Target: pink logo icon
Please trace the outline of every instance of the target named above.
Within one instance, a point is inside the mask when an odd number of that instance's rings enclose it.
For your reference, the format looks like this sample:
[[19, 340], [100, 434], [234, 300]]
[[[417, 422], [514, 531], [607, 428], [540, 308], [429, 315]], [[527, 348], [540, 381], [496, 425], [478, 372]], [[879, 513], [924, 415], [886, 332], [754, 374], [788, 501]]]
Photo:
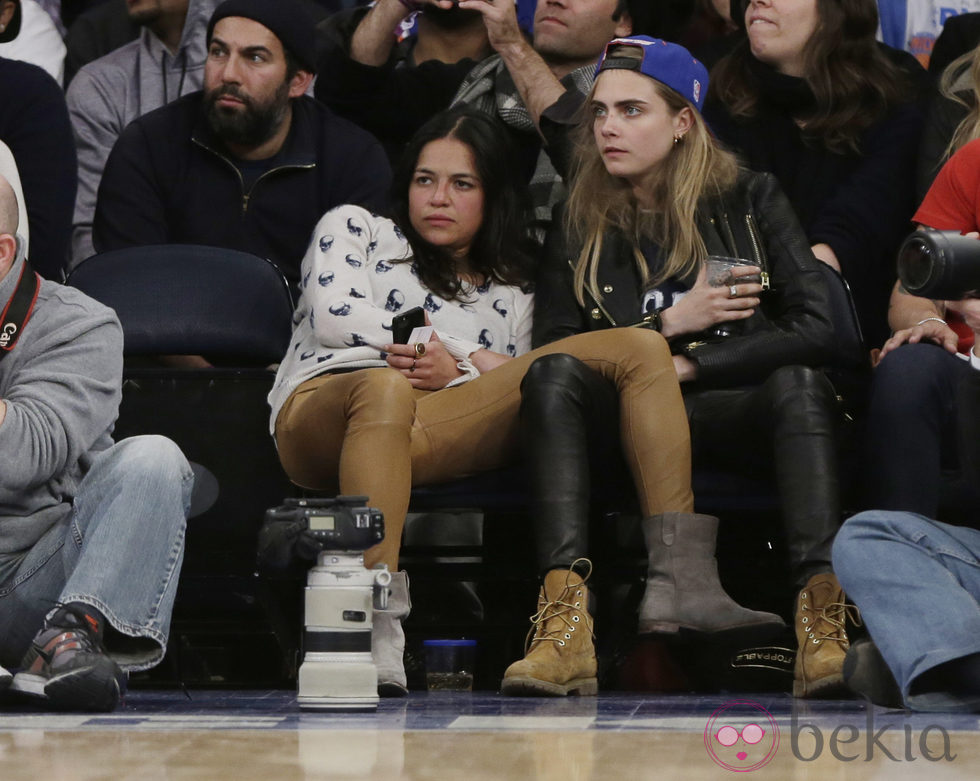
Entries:
[[775, 720], [767, 710], [757, 703], [746, 700], [738, 700], [727, 703], [713, 713], [706, 726], [704, 734], [704, 742], [709, 755], [717, 765], [735, 772], [751, 772], [768, 764], [775, 756], [779, 743], [779, 730]]

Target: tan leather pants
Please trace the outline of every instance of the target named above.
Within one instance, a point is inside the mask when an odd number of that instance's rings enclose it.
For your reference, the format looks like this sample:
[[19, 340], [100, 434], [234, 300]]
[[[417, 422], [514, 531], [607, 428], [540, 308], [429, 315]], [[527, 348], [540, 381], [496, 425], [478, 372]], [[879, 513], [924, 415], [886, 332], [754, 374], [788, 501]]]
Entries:
[[402, 530], [412, 487], [443, 482], [503, 466], [517, 459], [520, 384], [529, 365], [540, 356], [553, 353], [570, 353], [614, 383], [620, 396], [620, 437], [644, 516], [669, 511], [691, 512], [692, 506], [689, 426], [668, 346], [659, 333], [635, 328], [619, 328], [577, 334], [519, 356], [461, 386], [435, 391], [418, 391], [395, 369], [381, 368], [318, 376], [300, 385], [285, 403], [277, 419], [276, 435], [281, 461], [290, 478], [301, 487], [365, 496], [385, 514], [386, 539], [365, 553], [366, 567], [382, 561], [396, 571]]

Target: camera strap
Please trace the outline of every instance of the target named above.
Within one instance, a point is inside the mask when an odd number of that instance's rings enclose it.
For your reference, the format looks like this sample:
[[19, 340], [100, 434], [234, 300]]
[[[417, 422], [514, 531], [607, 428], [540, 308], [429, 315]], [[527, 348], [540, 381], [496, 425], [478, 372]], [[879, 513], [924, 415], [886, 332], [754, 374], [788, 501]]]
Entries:
[[16, 346], [22, 331], [32, 315], [37, 298], [41, 283], [39, 275], [31, 269], [29, 264], [25, 259], [17, 285], [0, 318], [0, 361]]

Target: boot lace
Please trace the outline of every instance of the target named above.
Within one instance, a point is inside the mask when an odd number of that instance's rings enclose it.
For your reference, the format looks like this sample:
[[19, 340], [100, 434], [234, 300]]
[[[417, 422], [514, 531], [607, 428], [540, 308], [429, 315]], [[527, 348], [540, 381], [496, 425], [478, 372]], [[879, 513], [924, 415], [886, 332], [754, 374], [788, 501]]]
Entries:
[[[587, 606], [582, 605], [580, 600], [576, 600], [576, 590], [585, 585], [592, 573], [592, 564], [589, 559], [579, 558], [572, 563], [561, 591], [554, 599], [548, 600], [543, 587], [538, 602], [538, 611], [529, 618], [532, 624], [527, 636], [525, 646], [526, 654], [539, 643], [552, 642], [563, 648], [582, 622], [582, 616], [587, 614]], [[580, 583], [570, 583], [569, 578], [580, 563], [586, 572]], [[586, 625], [594, 639], [593, 627]]]
[[827, 640], [840, 643], [846, 647], [850, 644], [846, 629], [846, 622], [850, 621], [855, 626], [862, 626], [860, 611], [856, 605], [849, 604], [842, 602], [831, 602], [820, 608], [810, 608], [807, 603], [803, 603], [801, 612], [814, 614], [813, 620], [805, 614], [802, 618], [803, 623], [808, 625], [808, 638], [813, 644], [818, 645]]

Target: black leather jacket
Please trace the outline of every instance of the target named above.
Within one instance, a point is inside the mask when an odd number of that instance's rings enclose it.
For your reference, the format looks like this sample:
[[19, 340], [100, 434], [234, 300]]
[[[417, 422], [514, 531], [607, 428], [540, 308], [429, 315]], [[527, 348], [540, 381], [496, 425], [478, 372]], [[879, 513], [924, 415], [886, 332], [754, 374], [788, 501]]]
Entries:
[[[787, 365], [823, 366], [833, 358], [835, 339], [826, 281], [792, 208], [772, 175], [741, 170], [734, 188], [722, 197], [703, 201], [696, 217], [708, 254], [751, 259], [769, 275], [770, 290], [761, 293], [762, 303], [752, 316], [742, 322], [738, 335], [712, 340], [700, 334], [688, 334], [672, 339], [672, 352], [686, 355], [698, 365], [699, 386], [727, 387], [760, 383], [776, 368]], [[546, 241], [544, 261], [539, 269], [536, 291], [533, 341], [535, 347], [578, 332], [634, 324], [638, 322], [643, 292], [630, 243], [618, 233], [605, 237], [597, 278], [600, 295], [587, 291], [585, 308], [579, 305], [573, 293], [573, 265], [579, 253], [567, 247], [563, 229], [563, 214], [556, 214]]]

